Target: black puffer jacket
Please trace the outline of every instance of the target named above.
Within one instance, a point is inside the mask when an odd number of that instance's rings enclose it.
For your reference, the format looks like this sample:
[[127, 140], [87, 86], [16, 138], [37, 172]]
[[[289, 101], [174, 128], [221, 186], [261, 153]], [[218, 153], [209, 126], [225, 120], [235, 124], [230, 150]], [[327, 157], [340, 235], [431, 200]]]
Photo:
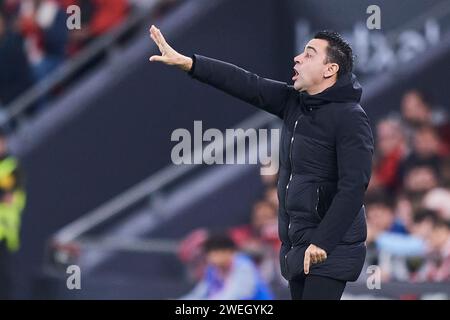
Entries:
[[373, 151], [373, 140], [368, 118], [359, 104], [362, 90], [354, 75], [350, 74], [341, 76], [333, 86], [316, 95], [301, 93], [284, 83], [263, 78], [230, 64], [198, 55], [193, 55], [194, 63], [189, 75], [280, 117], [283, 121], [283, 126], [280, 144], [280, 165], [278, 185], [279, 209], [279, 234], [282, 244], [280, 259], [282, 274], [288, 280], [303, 276], [303, 266], [304, 252], [311, 243], [327, 251], [327, 261], [312, 266], [310, 274], [326, 276], [342, 280], [353, 281], [357, 279], [364, 263], [365, 255], [366, 226], [363, 199], [371, 174], [371, 163]]

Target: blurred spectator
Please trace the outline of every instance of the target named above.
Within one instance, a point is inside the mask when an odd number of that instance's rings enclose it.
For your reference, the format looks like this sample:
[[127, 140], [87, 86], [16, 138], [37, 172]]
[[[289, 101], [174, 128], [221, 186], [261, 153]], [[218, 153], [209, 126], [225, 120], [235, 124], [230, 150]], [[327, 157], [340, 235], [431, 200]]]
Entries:
[[437, 188], [430, 191], [426, 194], [423, 200], [423, 206], [428, 209], [435, 210], [440, 217], [441, 218], [447, 221], [450, 221], [450, 190], [441, 188]]
[[441, 185], [446, 188], [450, 189], [450, 157], [447, 157], [443, 159], [441, 163], [441, 171], [440, 169], [441, 177]]
[[404, 187], [405, 191], [409, 196], [414, 198], [419, 201], [425, 194], [425, 193], [438, 186], [438, 180], [436, 171], [434, 167], [425, 165], [416, 165], [414, 166], [409, 166], [404, 178]]
[[404, 94], [401, 103], [401, 111], [403, 118], [409, 126], [415, 128], [421, 125], [432, 125], [432, 108], [429, 97], [426, 93], [417, 89], [412, 89]]
[[424, 125], [427, 126], [432, 126], [437, 129], [438, 134], [445, 144], [448, 151], [450, 147], [450, 124], [447, 115], [433, 105], [434, 103], [430, 94], [422, 90], [416, 89], [412, 89], [407, 92], [404, 95], [401, 102], [401, 112], [404, 120], [410, 130]]
[[249, 257], [244, 254], [238, 252], [235, 244], [230, 237], [224, 234], [218, 234], [216, 235], [211, 235], [206, 241], [203, 248], [206, 254], [207, 266], [203, 278], [190, 293], [182, 297], [182, 299], [209, 299], [232, 300], [265, 300], [274, 298], [268, 286], [262, 279], [257, 268]]
[[265, 197], [264, 195], [265, 200], [271, 204], [275, 210], [278, 210], [279, 202], [278, 198], [277, 189], [276, 187], [269, 187], [265, 193]]
[[410, 230], [411, 227], [413, 223], [414, 213], [414, 211], [420, 208], [420, 202], [417, 202], [414, 207], [413, 202], [409, 199], [407, 195], [403, 194], [401, 194], [397, 197], [395, 207], [395, 214], [396, 216], [406, 229], [406, 230]]
[[3, 14], [8, 23], [13, 22], [17, 16], [19, 10], [20, 4], [20, 0], [0, 0], [0, 10]]
[[77, 30], [72, 30], [70, 33], [70, 39], [69, 54], [74, 54], [81, 48], [96, 38], [106, 33], [123, 22], [127, 16], [129, 8], [127, 0], [61, 0], [65, 2], [65, 6], [72, 4], [78, 5], [83, 13], [83, 16], [81, 29]]
[[397, 233], [390, 231], [386, 231], [371, 235], [370, 239], [373, 243], [368, 245], [368, 255], [371, 259], [370, 263], [380, 265], [382, 272], [382, 277], [383, 281], [394, 280], [408, 280], [411, 273], [415, 272], [421, 265], [427, 249], [426, 239], [429, 237], [432, 231], [433, 222], [436, 217], [435, 212], [428, 210], [421, 210], [413, 215], [413, 222], [409, 227], [410, 234], [402, 233]]
[[30, 68], [24, 51], [23, 40], [19, 34], [13, 31], [11, 27], [7, 22], [3, 13], [0, 10], [0, 107], [10, 103], [29, 87], [32, 85], [32, 77]]
[[240, 250], [249, 255], [258, 266], [264, 279], [269, 282], [278, 282], [278, 262], [277, 257], [281, 244], [278, 235], [277, 209], [268, 201], [262, 200], [256, 203], [253, 207], [250, 224], [236, 227], [230, 229], [229, 234], [238, 246]]
[[68, 30], [66, 24], [66, 13], [62, 9], [56, 0], [24, 0], [20, 2], [20, 9], [17, 24], [25, 39], [26, 51], [34, 73], [35, 80], [39, 81], [57, 68], [64, 60], [67, 41]]
[[[254, 204], [250, 218], [250, 224], [238, 226], [231, 228], [227, 231], [228, 235], [233, 239], [239, 249], [247, 254], [257, 265], [261, 272], [264, 279], [269, 282], [278, 280], [278, 269], [277, 257], [280, 246], [280, 242], [278, 238], [277, 210], [268, 202], [263, 200]], [[208, 237], [209, 233], [206, 229], [197, 229], [190, 233], [181, 243], [179, 250], [179, 254], [180, 260], [186, 264], [190, 276], [196, 279], [202, 274], [205, 266], [205, 260], [204, 253], [201, 247]]]
[[383, 187], [395, 191], [399, 186], [398, 172], [400, 164], [407, 152], [407, 147], [401, 123], [394, 119], [385, 119], [378, 123], [377, 128], [377, 140], [375, 164], [371, 181], [372, 187]]
[[367, 241], [369, 242], [375, 241], [380, 234], [384, 232], [403, 233], [407, 233], [407, 230], [402, 221], [396, 218], [394, 210], [394, 204], [392, 198], [383, 192], [380, 191], [376, 192], [368, 193], [365, 200], [368, 229]]
[[426, 159], [438, 156], [444, 156], [448, 154], [448, 150], [446, 148], [442, 143], [441, 139], [437, 132], [435, 128], [431, 126], [420, 126], [417, 130], [414, 136], [413, 149], [419, 158]]
[[277, 185], [278, 178], [278, 174], [274, 174], [272, 175], [261, 175], [261, 179], [264, 185], [265, 186], [270, 188], [271, 187], [276, 187]]
[[445, 153], [439, 138], [433, 128], [429, 126], [424, 126], [417, 129], [414, 135], [412, 152], [408, 156], [402, 163], [399, 174], [404, 180], [406, 172], [411, 170], [412, 167], [425, 166], [430, 167], [437, 174], [441, 168], [441, 161], [442, 157]]
[[415, 280], [430, 281], [450, 281], [450, 222], [439, 217], [434, 221], [432, 229], [427, 238], [427, 242], [429, 249], [427, 262], [426, 263]]
[[420, 209], [414, 213], [413, 218], [413, 223], [410, 229], [410, 233], [415, 235], [425, 240], [429, 238], [429, 237], [432, 232], [434, 223], [437, 217], [437, 215], [435, 211], [427, 209]]
[[90, 37], [95, 37], [103, 34], [107, 32], [124, 21], [127, 15], [128, 9], [128, 5], [127, 0], [90, 0], [93, 4], [94, 8], [92, 16], [92, 19], [89, 24], [87, 31]]
[[276, 248], [280, 244], [277, 235], [277, 213], [276, 208], [272, 206], [269, 202], [262, 200], [254, 204], [252, 211], [250, 224], [233, 228], [230, 230], [230, 234], [233, 239], [241, 249], [251, 252], [258, 249], [263, 242]]
[[209, 233], [206, 229], [201, 228], [193, 231], [181, 241], [178, 250], [178, 256], [182, 262], [186, 265], [189, 279], [199, 280], [203, 275], [206, 262], [202, 246], [208, 237]]
[[12, 254], [19, 249], [19, 231], [22, 211], [25, 205], [25, 194], [19, 166], [17, 159], [9, 154], [7, 148], [6, 137], [0, 131], [0, 285], [0, 299], [7, 299], [11, 298], [12, 283], [11, 279], [12, 267]]

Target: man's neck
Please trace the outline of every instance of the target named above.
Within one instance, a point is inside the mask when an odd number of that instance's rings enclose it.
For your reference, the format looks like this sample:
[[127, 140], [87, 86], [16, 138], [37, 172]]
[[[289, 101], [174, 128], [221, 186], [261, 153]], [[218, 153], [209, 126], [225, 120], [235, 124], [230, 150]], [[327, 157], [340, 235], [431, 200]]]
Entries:
[[320, 93], [328, 88], [332, 86], [336, 83], [336, 77], [331, 78], [333, 79], [328, 79], [317, 85], [309, 88], [305, 91], [310, 95], [314, 95]]

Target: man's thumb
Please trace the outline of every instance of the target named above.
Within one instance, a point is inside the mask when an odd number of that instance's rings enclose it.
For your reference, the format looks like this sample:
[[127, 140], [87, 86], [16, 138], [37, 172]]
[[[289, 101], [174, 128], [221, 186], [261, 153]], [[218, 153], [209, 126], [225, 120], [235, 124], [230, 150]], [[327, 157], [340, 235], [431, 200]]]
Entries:
[[153, 55], [155, 56], [151, 56], [149, 60], [149, 61], [156, 62], [162, 62], [166, 61], [164, 59], [164, 57], [157, 55]]

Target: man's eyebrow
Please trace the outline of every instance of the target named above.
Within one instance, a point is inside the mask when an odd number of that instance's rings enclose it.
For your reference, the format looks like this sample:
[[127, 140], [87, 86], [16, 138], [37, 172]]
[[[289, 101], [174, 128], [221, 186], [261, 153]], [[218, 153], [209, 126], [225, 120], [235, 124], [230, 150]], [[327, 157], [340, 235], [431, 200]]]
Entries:
[[306, 46], [306, 49], [310, 49], [314, 51], [316, 54], [317, 52], [317, 51], [314, 47], [310, 46]]

